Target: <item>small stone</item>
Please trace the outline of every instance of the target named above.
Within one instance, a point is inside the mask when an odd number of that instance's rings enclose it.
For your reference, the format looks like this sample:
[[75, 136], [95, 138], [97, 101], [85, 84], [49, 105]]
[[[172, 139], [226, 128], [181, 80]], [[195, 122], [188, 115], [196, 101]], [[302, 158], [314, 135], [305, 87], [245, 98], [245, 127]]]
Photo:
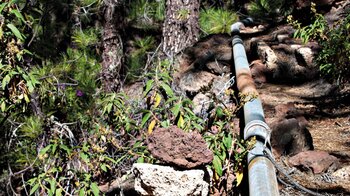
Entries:
[[277, 35], [277, 39], [279, 43], [283, 43], [285, 40], [289, 39], [289, 35], [287, 34], [283, 34], [281, 35]]
[[152, 132], [148, 139], [148, 149], [154, 157], [166, 163], [170, 164], [174, 164], [180, 167], [189, 169], [208, 164], [213, 160], [213, 153], [207, 148], [207, 144], [199, 133], [195, 132], [186, 133], [181, 129], [175, 126], [172, 126], [168, 128], [158, 128]]
[[193, 101], [192, 99], [194, 107], [193, 112], [197, 115], [201, 115], [199, 114], [206, 113], [208, 111], [210, 104], [210, 98], [206, 95], [202, 93], [198, 93], [193, 99]]
[[333, 173], [332, 172], [332, 176], [336, 178], [337, 179], [341, 180], [348, 181], [350, 182], [350, 166], [346, 166], [342, 168], [337, 170]]
[[299, 64], [305, 67], [311, 68], [314, 67], [313, 58], [314, 60], [314, 55], [312, 50], [311, 49], [311, 48], [306, 47], [302, 47], [298, 49], [297, 49], [295, 54], [297, 58]]
[[268, 46], [265, 42], [261, 42], [261, 41], [257, 43], [257, 53], [259, 57], [267, 67], [270, 70], [275, 70], [277, 69], [277, 65], [276, 63], [278, 59], [275, 53], [271, 48], [272, 47]]
[[209, 192], [209, 184], [203, 180], [204, 178], [204, 170], [198, 170], [176, 171], [171, 167], [140, 163], [135, 163], [133, 166], [132, 171], [135, 177], [135, 190], [141, 195], [148, 195], [161, 196], [165, 195], [170, 196], [187, 196], [191, 195], [196, 196], [198, 195], [203, 196], [207, 196]]
[[312, 170], [314, 174], [319, 174], [323, 172], [326, 172], [332, 165], [332, 168], [337, 168], [339, 164], [339, 162], [337, 158], [333, 156], [328, 154], [327, 152], [321, 151], [306, 151], [298, 154], [290, 158], [289, 158], [288, 162], [293, 166], [302, 166], [303, 168], [307, 168]]
[[179, 80], [179, 87], [182, 91], [187, 92], [194, 94], [198, 93], [202, 88], [209, 87], [212, 82], [217, 76], [208, 72], [204, 71], [196, 72], [189, 71], [180, 75]]

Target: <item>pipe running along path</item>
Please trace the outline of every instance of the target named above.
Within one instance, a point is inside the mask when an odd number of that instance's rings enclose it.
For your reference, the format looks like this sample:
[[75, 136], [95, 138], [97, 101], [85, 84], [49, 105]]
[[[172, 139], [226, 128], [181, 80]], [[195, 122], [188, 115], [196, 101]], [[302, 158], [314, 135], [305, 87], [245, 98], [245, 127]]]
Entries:
[[[255, 137], [256, 138], [256, 142], [252, 150], [248, 154], [248, 170], [249, 192], [249, 196], [275, 196], [279, 195], [276, 173], [274, 166], [268, 157], [272, 157], [270, 142], [270, 129], [266, 123], [262, 106], [261, 100], [257, 97], [258, 93], [256, 89], [254, 81], [251, 74], [243, 42], [239, 35], [240, 33], [240, 28], [244, 25], [249, 25], [253, 23], [251, 17], [235, 23], [231, 26], [231, 32], [234, 37], [232, 41], [233, 53], [236, 76], [237, 86], [238, 90], [243, 94], [249, 96], [255, 96], [251, 101], [246, 102], [243, 108], [244, 112], [244, 123], [245, 121], [244, 136], [245, 140]], [[268, 156], [265, 156], [267, 152]]]

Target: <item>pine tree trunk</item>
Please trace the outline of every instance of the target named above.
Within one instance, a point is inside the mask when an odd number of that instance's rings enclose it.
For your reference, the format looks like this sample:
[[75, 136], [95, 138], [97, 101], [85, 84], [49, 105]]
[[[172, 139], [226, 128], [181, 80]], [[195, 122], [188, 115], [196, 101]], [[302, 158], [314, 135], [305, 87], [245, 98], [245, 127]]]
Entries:
[[199, 25], [198, 21], [199, 15], [199, 7], [200, 5], [199, 0], [167, 0], [166, 9], [166, 17], [163, 26], [163, 52], [169, 56], [173, 56], [185, 48], [191, 45], [198, 40], [199, 34]]
[[104, 12], [103, 35], [102, 68], [102, 83], [104, 92], [116, 92], [120, 86], [121, 82], [120, 72], [123, 62], [123, 46], [121, 37], [120, 33], [123, 28], [123, 11], [122, 0], [104, 0]]

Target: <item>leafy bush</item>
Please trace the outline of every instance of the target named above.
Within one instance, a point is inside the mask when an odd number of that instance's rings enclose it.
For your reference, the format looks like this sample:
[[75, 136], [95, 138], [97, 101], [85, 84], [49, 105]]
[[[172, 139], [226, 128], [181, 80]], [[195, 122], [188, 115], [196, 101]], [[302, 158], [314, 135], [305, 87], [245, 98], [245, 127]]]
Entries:
[[324, 74], [338, 80], [343, 79], [349, 82], [350, 70], [350, 63], [349, 65], [350, 59], [350, 14], [345, 19], [339, 20], [337, 24], [327, 32], [326, 37], [328, 38], [323, 41], [321, 41], [321, 45], [322, 49], [317, 57], [317, 61], [320, 66], [320, 71]]
[[348, 80], [350, 72], [349, 68], [350, 56], [350, 33], [350, 16], [348, 15], [343, 19], [341, 19], [330, 28], [327, 23], [323, 15], [317, 13], [315, 8], [315, 4], [312, 4], [311, 11], [314, 15], [314, 19], [313, 23], [307, 26], [302, 27], [299, 22], [293, 20], [292, 16], [288, 16], [288, 21], [296, 30], [293, 37], [301, 38], [304, 43], [308, 42], [309, 40], [313, 40], [317, 41], [320, 45], [322, 49], [317, 55], [316, 62], [319, 66], [320, 70], [323, 75], [332, 79], [337, 79], [339, 83], [340, 79]]
[[208, 34], [225, 33], [229, 33], [231, 32], [230, 28], [232, 24], [236, 22], [238, 20], [238, 16], [233, 12], [231, 12], [227, 10], [210, 8], [210, 9], [205, 10], [201, 10], [199, 19], [200, 27], [204, 33]]
[[[142, 95], [138, 101], [132, 102], [124, 93], [101, 93], [100, 74], [100, 24], [95, 20], [99, 15], [101, 0], [45, 1], [4, 0], [0, 5], [0, 142], [4, 144], [0, 148], [0, 167], [8, 169], [6, 179], [11, 179], [5, 184], [13, 186], [15, 194], [32, 195], [100, 195], [98, 186], [124, 174], [134, 162], [143, 162], [152, 163], [156, 162], [146, 148], [145, 139], [155, 128], [176, 125], [186, 131], [198, 131], [203, 135], [209, 147], [215, 154], [214, 162], [210, 167], [215, 173], [215, 186], [219, 186], [231, 172], [236, 172], [238, 185], [241, 180], [244, 157], [252, 145], [242, 141], [230, 131], [234, 128], [233, 120], [237, 111], [242, 105], [236, 101], [237, 108], [229, 108], [221, 104], [219, 100], [215, 100], [206, 121], [194, 114], [192, 101], [178, 94], [172, 87], [174, 69], [169, 60], [162, 60], [155, 54], [152, 59], [147, 57], [148, 53], [155, 49], [155, 36], [142, 35], [134, 40], [130, 56], [128, 72], [133, 80], [143, 71], [146, 60], [149, 67], [138, 80], [145, 84]], [[129, 1], [129, 15], [134, 23], [138, 20], [159, 22], [164, 19], [165, 1], [145, 0]], [[210, 9], [206, 13], [202, 12], [202, 21], [208, 19], [207, 28], [208, 33], [220, 33], [229, 32], [229, 26], [237, 20], [236, 14], [227, 11]], [[178, 13], [185, 18], [187, 12], [182, 10]], [[234, 91], [228, 90], [228, 95], [234, 98]], [[41, 111], [42, 115], [36, 115], [35, 108]], [[28, 45], [33, 51], [27, 51]]]
[[321, 42], [327, 39], [325, 34], [328, 28], [328, 26], [324, 16], [316, 12], [315, 5], [316, 4], [312, 4], [311, 9], [312, 14], [313, 12], [314, 18], [314, 22], [311, 24], [307, 26], [302, 27], [301, 23], [292, 19], [294, 18], [290, 14], [287, 18], [287, 22], [293, 26], [296, 30], [294, 34], [294, 37], [299, 38], [301, 38], [304, 44], [307, 43], [310, 39], [313, 40], [321, 41]]
[[292, 12], [293, 10], [293, 3], [292, 1], [284, 0], [254, 0], [256, 1], [250, 3], [248, 7], [248, 13], [249, 15], [258, 19], [277, 19], [278, 17], [282, 17], [286, 16]]
[[24, 32], [25, 29], [31, 27], [25, 17], [20, 11], [21, 11], [19, 7], [11, 1], [5, 1], [0, 4], [0, 85], [0, 104], [1, 112], [9, 114], [19, 108], [24, 112], [29, 102], [30, 93], [34, 90], [35, 85], [39, 83], [34, 75], [28, 73], [25, 61], [24, 60], [25, 57], [30, 58], [31, 53], [24, 46], [25, 39], [27, 35]]

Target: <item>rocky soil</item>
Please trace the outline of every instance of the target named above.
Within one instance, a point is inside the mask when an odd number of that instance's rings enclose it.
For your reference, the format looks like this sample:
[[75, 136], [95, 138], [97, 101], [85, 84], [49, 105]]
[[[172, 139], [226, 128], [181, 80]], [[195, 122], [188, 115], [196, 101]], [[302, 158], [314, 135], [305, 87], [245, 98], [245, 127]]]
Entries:
[[[305, 127], [312, 136], [313, 151], [307, 151], [305, 157], [302, 152], [295, 156], [282, 154], [277, 154], [280, 165], [298, 182], [305, 187], [316, 190], [320, 193], [330, 195], [345, 195], [349, 194], [350, 168], [350, 104], [347, 99], [350, 92], [348, 86], [343, 86], [341, 90], [336, 90], [335, 87], [321, 80], [317, 80], [300, 85], [288, 85], [270, 84], [266, 83], [258, 89], [261, 96], [267, 121], [272, 124], [282, 109], [287, 114], [287, 118], [298, 117], [304, 116]], [[280, 195], [309, 195], [301, 192], [290, 186], [281, 186]], [[285, 178], [281, 174], [281, 178]]]

